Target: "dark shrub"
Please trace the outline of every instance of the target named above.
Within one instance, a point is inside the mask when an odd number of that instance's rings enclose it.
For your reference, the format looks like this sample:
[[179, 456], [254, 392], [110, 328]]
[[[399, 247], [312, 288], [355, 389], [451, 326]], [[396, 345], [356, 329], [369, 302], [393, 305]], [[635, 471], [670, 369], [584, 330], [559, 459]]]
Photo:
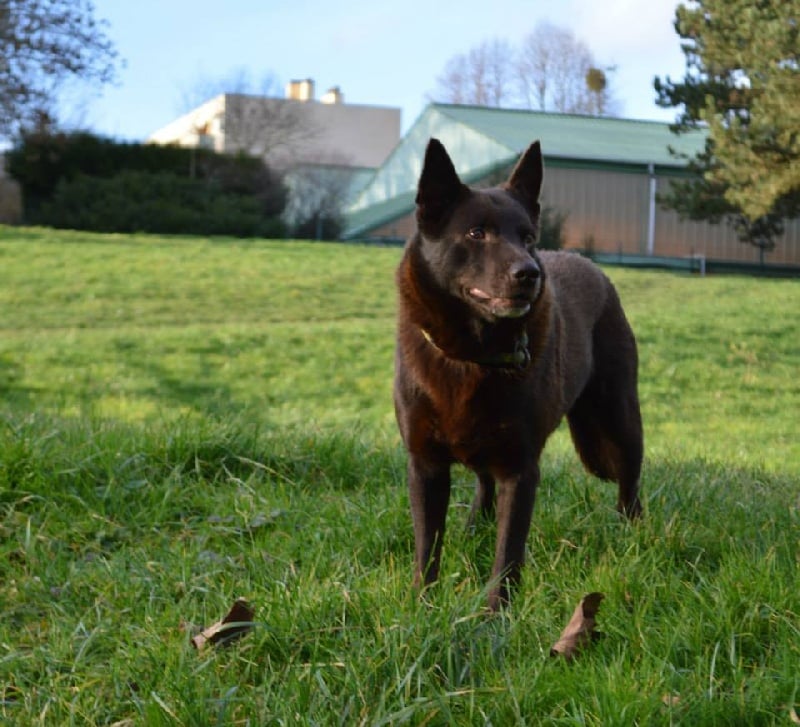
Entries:
[[567, 215], [553, 208], [543, 207], [541, 213], [539, 224], [539, 237], [537, 245], [538, 249], [557, 250], [562, 249], [564, 245], [564, 225]]
[[286, 205], [286, 190], [281, 179], [259, 159], [245, 155], [223, 155], [210, 150], [120, 142], [83, 132], [27, 135], [7, 154], [7, 171], [22, 185], [25, 222], [94, 230], [127, 230], [244, 235], [280, 235], [284, 227], [276, 221]]
[[264, 216], [262, 203], [256, 197], [226, 193], [217, 182], [184, 178], [165, 172], [124, 171], [111, 178], [82, 176], [60, 182], [51, 198], [40, 206], [33, 219], [35, 223], [61, 228], [82, 229], [106, 232], [145, 232], [272, 237], [283, 235], [283, 228], [278, 218]]
[[292, 237], [300, 239], [323, 240], [338, 240], [344, 227], [342, 219], [340, 215], [329, 215], [317, 214], [297, 224], [290, 230]]

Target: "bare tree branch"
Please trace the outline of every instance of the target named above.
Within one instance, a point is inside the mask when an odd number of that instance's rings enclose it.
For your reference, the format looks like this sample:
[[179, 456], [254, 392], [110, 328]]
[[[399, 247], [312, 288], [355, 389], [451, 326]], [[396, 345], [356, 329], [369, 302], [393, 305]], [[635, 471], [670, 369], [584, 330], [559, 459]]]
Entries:
[[302, 102], [291, 100], [241, 94], [228, 94], [225, 99], [225, 147], [228, 152], [243, 152], [265, 158], [270, 165], [284, 169], [294, 155], [297, 147], [318, 133], [309, 114], [303, 113]]
[[288, 170], [285, 179], [289, 192], [289, 196], [283, 217], [288, 228], [296, 235], [320, 239], [337, 237], [341, 229], [341, 219], [353, 178], [353, 169], [345, 157], [331, 154], [294, 166]]
[[529, 107], [544, 111], [597, 115], [604, 115], [612, 112], [615, 108], [605, 73], [606, 84], [590, 86], [590, 72], [598, 70], [598, 66], [587, 44], [576, 37], [570, 30], [547, 23], [539, 23], [523, 41], [516, 66], [518, 87], [524, 103]]
[[540, 23], [525, 39], [518, 51], [504, 40], [487, 41], [450, 59], [436, 81], [436, 87], [430, 98], [435, 101], [493, 107], [514, 107], [579, 114], [606, 115], [614, 113], [616, 108], [608, 82], [608, 74], [613, 68], [600, 69], [586, 43], [576, 38], [571, 31], [548, 23]]
[[218, 78], [200, 77], [182, 93], [181, 106], [183, 111], [189, 111], [216, 96], [224, 95], [225, 151], [232, 153], [242, 152], [264, 158], [270, 166], [285, 170], [300, 145], [316, 137], [318, 133], [309, 114], [303, 112], [302, 102], [292, 101], [284, 98], [280, 82], [273, 72], [265, 72], [257, 82], [246, 68], [236, 68], [226, 76]]
[[72, 77], [103, 84], [113, 81], [116, 76], [118, 57], [113, 45], [104, 33], [105, 23], [94, 19], [94, 7], [90, 0], [0, 0], [0, 138], [8, 138], [45, 113], [51, 117], [60, 85]]
[[200, 75], [182, 89], [177, 110], [181, 114], [188, 112], [212, 98], [216, 96], [227, 94], [243, 94], [258, 95], [277, 98], [282, 97], [283, 92], [279, 78], [271, 71], [264, 72], [260, 78], [255, 79], [250, 70], [242, 66], [230, 70], [226, 75], [216, 76]]
[[432, 95], [433, 99], [442, 102], [497, 107], [508, 105], [513, 102], [512, 80], [513, 48], [504, 40], [495, 39], [483, 43], [464, 54], [459, 54], [448, 61], [443, 72], [437, 79], [437, 87]]

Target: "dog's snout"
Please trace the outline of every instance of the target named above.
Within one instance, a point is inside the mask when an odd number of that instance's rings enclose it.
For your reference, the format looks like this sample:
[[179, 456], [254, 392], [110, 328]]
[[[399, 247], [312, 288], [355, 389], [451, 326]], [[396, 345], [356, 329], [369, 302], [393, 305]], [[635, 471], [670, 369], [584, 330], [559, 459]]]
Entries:
[[521, 283], [530, 283], [535, 281], [540, 275], [540, 270], [535, 261], [531, 260], [521, 261], [514, 264], [511, 269], [511, 277], [515, 280]]

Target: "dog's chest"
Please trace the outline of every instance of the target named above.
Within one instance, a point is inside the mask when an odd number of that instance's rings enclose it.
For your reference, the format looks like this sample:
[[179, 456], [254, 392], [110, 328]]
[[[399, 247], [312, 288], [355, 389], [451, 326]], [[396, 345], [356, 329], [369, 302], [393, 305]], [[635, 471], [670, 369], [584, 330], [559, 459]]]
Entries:
[[475, 469], [480, 469], [493, 466], [498, 460], [507, 461], [534, 445], [536, 424], [533, 403], [521, 381], [499, 381], [476, 386], [451, 386], [439, 389], [433, 401], [433, 434], [440, 444], [445, 446], [455, 460]]

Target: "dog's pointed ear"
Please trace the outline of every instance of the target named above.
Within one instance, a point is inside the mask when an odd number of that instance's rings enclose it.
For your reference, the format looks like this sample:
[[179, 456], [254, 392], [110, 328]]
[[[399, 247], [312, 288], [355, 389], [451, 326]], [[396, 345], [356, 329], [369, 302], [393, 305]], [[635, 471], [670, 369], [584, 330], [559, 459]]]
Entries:
[[512, 172], [505, 186], [510, 191], [521, 201], [532, 216], [537, 217], [540, 210], [539, 199], [543, 178], [543, 164], [540, 141], [533, 142], [520, 158]]
[[431, 138], [428, 143], [425, 154], [422, 171], [419, 180], [416, 198], [418, 223], [421, 229], [428, 229], [444, 221], [447, 212], [467, 190], [458, 176], [454, 166], [443, 144], [437, 138]]

